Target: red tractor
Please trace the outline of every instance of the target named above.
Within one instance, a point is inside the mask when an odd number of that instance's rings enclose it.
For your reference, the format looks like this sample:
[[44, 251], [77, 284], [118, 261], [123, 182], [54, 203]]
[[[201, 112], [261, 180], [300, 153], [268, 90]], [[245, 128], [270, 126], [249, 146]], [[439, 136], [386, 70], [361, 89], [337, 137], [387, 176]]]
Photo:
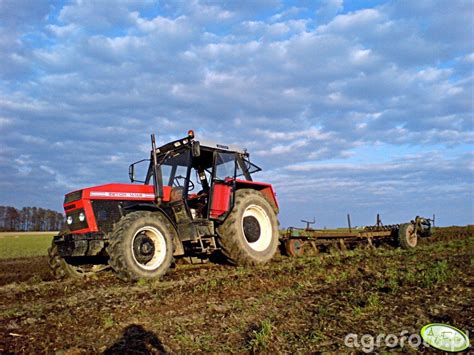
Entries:
[[[158, 278], [167, 272], [175, 259], [186, 257], [196, 257], [204, 260], [216, 255], [224, 256], [230, 263], [238, 265], [252, 265], [268, 262], [274, 255], [279, 244], [278, 215], [278, 204], [271, 184], [253, 181], [250, 175], [262, 169], [250, 162], [247, 151], [220, 144], [208, 144], [195, 140], [193, 131], [189, 131], [188, 136], [157, 148], [153, 134], [150, 158], [139, 161], [130, 165], [129, 174], [132, 184], [109, 184], [86, 188], [69, 193], [65, 196], [64, 207], [68, 229], [55, 237], [49, 252], [51, 268], [55, 277], [62, 278], [67, 276], [78, 277], [109, 267], [123, 280], [152, 279]], [[136, 180], [135, 171], [140, 167], [148, 167], [143, 181]]]

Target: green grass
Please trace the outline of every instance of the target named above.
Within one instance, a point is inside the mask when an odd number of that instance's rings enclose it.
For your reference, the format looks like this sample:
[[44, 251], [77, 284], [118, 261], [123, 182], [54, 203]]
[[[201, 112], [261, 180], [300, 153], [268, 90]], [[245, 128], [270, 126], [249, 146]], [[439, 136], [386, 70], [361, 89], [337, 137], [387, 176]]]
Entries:
[[43, 256], [47, 255], [47, 250], [51, 244], [52, 237], [58, 233], [54, 232], [7, 232], [5, 233], [0, 233], [0, 259], [37, 256]]
[[422, 282], [423, 286], [428, 288], [435, 284], [440, 283], [446, 282], [452, 276], [452, 272], [451, 272], [447, 260], [443, 260], [437, 262], [429, 268], [422, 273], [423, 277]]
[[261, 323], [258, 329], [251, 332], [249, 343], [249, 347], [253, 352], [257, 352], [265, 350], [268, 346], [272, 335], [273, 326], [270, 320], [265, 319]]

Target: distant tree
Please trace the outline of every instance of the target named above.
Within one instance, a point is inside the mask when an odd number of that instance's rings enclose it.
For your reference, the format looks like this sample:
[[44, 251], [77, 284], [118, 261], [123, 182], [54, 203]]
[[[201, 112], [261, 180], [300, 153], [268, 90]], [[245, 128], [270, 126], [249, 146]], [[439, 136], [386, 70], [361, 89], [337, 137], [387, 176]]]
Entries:
[[7, 230], [11, 231], [15, 231], [19, 229], [20, 221], [20, 215], [17, 209], [13, 207], [7, 207], [7, 211], [6, 215], [7, 221]]
[[45, 222], [44, 229], [47, 230], [51, 230], [53, 225], [54, 225], [54, 220], [56, 212], [55, 212], [51, 210], [46, 210], [45, 213]]
[[4, 206], [0, 206], [0, 231], [5, 231], [6, 229], [6, 214], [7, 208]]
[[56, 231], [62, 229], [65, 223], [63, 214], [59, 212], [47, 209], [36, 207], [24, 207], [20, 210], [10, 206], [0, 206], [0, 231]]
[[30, 227], [31, 223], [31, 218], [30, 214], [31, 208], [29, 207], [23, 207], [20, 212], [20, 229], [24, 231], [28, 231]]

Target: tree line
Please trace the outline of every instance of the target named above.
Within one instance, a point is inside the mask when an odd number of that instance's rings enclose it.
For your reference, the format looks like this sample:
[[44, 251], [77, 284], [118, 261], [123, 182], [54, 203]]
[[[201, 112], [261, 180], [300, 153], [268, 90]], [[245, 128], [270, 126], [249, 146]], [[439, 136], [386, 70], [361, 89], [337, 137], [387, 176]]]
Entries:
[[63, 214], [59, 212], [38, 207], [24, 207], [20, 210], [10, 206], [0, 206], [0, 231], [57, 231], [61, 229], [65, 223]]

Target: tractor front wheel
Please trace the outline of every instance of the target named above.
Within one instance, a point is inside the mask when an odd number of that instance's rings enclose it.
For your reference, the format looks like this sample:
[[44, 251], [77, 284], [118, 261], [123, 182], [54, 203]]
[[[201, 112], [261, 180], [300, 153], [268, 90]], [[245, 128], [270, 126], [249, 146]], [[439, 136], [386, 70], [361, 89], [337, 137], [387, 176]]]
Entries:
[[67, 262], [64, 258], [60, 256], [57, 246], [53, 242], [51, 246], [48, 250], [48, 254], [49, 258], [48, 262], [50, 269], [51, 273], [55, 279], [60, 280], [66, 278], [74, 278], [78, 279], [83, 278], [89, 274], [83, 267], [73, 265]]
[[261, 193], [255, 190], [249, 189], [236, 190], [234, 208], [222, 225], [218, 228], [219, 242], [222, 252], [229, 262], [239, 265], [254, 265], [268, 262], [274, 255], [277, 249], [279, 241], [278, 221], [275, 213], [271, 205]]
[[109, 256], [109, 264], [116, 273], [118, 277], [125, 281], [131, 281], [141, 279], [156, 279], [164, 275], [170, 267], [173, 260], [173, 241], [176, 236], [176, 231], [167, 218], [162, 214], [158, 212], [154, 213], [145, 211], [137, 211], [126, 215], [116, 224], [113, 231], [110, 236], [107, 252]]

